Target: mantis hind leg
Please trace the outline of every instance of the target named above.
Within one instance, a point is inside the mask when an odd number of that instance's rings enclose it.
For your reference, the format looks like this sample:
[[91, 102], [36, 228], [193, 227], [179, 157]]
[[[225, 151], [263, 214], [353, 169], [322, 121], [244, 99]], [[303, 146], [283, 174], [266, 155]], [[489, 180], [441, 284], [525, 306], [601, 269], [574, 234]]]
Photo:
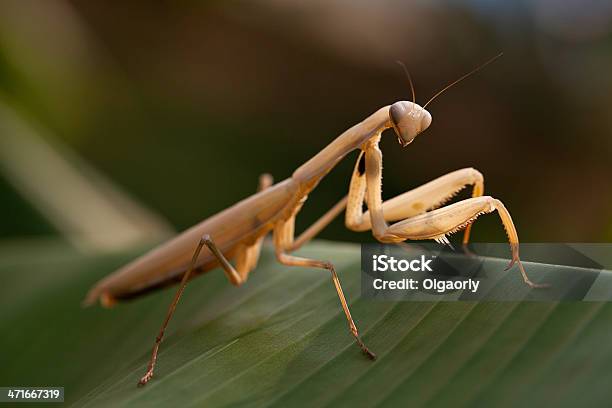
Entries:
[[[138, 385], [143, 386], [147, 384], [153, 376], [158, 356], [160, 345], [163, 339], [166, 328], [173, 315], [175, 310], [196, 265], [196, 262], [204, 246], [214, 255], [231, 283], [238, 286], [245, 282], [250, 271], [256, 267], [264, 237], [260, 237], [254, 244], [240, 247], [236, 255], [236, 268], [233, 266], [216, 245], [213, 239], [207, 234], [202, 237], [195, 250], [189, 266], [182, 278], [178, 289], [170, 305], [158, 335], [156, 338], [149, 363], [145, 375], [139, 380]], [[259, 180], [258, 192], [271, 186], [273, 182], [272, 177], [267, 174], [263, 174]]]

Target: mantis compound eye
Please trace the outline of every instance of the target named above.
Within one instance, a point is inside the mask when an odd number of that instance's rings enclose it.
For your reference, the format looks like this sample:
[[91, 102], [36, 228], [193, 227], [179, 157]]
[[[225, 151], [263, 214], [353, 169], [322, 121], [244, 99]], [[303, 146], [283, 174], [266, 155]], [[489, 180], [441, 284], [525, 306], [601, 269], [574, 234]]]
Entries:
[[426, 110], [422, 108], [421, 117], [421, 125], [420, 132], [422, 132], [426, 130], [430, 125], [432, 121], [432, 117], [430, 113]]

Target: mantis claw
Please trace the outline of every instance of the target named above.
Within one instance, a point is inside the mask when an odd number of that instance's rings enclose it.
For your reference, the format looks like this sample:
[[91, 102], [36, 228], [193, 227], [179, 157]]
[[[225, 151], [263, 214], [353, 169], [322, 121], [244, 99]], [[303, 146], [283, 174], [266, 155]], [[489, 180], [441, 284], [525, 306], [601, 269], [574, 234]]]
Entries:
[[364, 354], [366, 354], [368, 358], [370, 358], [372, 360], [376, 360], [377, 358], [376, 354], [375, 354], [372, 352], [368, 350], [366, 350], [365, 352], [364, 350]]
[[367, 347], [361, 340], [361, 339], [357, 337], [356, 339], [358, 344], [362, 351], [366, 356], [372, 360], [376, 360], [377, 357], [375, 353], [371, 352]]
[[149, 365], [145, 374], [139, 381], [137, 385], [139, 386], [137, 387], [141, 387], [147, 384], [152, 378], [153, 377], [155, 364], [153, 363]]
[[145, 385], [151, 380], [153, 376], [153, 372], [151, 371], [147, 371], [147, 372], [139, 381], [137, 385], [140, 387], [144, 386]]
[[[547, 288], [551, 287], [551, 284], [545, 283], [535, 283], [531, 281], [531, 280], [527, 278], [523, 268], [522, 263], [521, 264], [519, 260], [519, 265], [522, 273], [524, 282], [531, 288], [534, 289], [540, 289]], [[517, 261], [514, 258], [504, 270], [505, 271], [509, 270]]]
[[511, 262], [509, 266], [512, 266], [517, 261], [522, 276], [524, 281], [530, 288], [535, 289], [540, 289], [547, 288], [551, 287], [551, 285], [547, 283], [535, 283], [531, 281], [528, 277], [520, 260], [518, 257], [513, 257], [513, 259]]
[[546, 283], [534, 283], [528, 280], [524, 282], [532, 288], [536, 289], [540, 289], [549, 288], [553, 285]]

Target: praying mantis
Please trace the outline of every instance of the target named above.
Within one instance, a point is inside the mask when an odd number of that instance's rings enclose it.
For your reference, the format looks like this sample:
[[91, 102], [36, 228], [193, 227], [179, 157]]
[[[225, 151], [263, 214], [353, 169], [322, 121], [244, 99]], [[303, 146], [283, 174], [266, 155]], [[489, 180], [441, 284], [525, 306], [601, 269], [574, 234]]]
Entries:
[[[382, 200], [382, 153], [378, 145], [385, 130], [392, 129], [400, 145], [405, 147], [430, 126], [433, 117], [425, 108], [435, 98], [447, 89], [496, 59], [500, 54], [439, 91], [422, 107], [417, 104], [411, 78], [407, 71], [414, 101], [400, 101], [381, 108], [361, 122], [344, 132], [317, 154], [294, 171], [290, 177], [274, 185], [271, 175], [260, 176], [258, 192], [192, 227], [101, 280], [89, 292], [84, 303], [91, 304], [98, 300], [107, 308], [118, 301], [136, 297], [150, 291], [178, 283], [178, 288], [156, 339], [146, 372], [137, 384], [144, 385], [153, 377], [160, 345], [169, 322], [189, 280], [220, 265], [231, 284], [238, 286], [243, 284], [257, 265], [264, 237], [272, 231], [276, 258], [282, 265], [322, 269], [329, 272], [352, 336], [365, 355], [372, 359], [377, 358], [361, 339], [333, 264], [328, 261], [297, 256], [293, 253], [314, 237], [344, 210], [346, 228], [355, 231], [372, 231], [373, 236], [382, 243], [398, 243], [408, 240], [434, 240], [441, 243], [449, 243], [447, 236], [464, 229], [463, 243], [468, 244], [472, 224], [480, 215], [497, 211], [508, 237], [512, 255], [508, 269], [517, 263], [524, 282], [532, 288], [543, 286], [532, 282], [527, 275], [520, 260], [518, 235], [509, 212], [500, 200], [484, 195], [484, 178], [480, 172], [472, 168], [465, 168], [447, 174], [386, 201]], [[294, 228], [296, 217], [313, 189], [344, 158], [355, 149], [360, 151], [351, 178], [348, 194], [296, 238]], [[472, 186], [472, 197], [449, 205], [444, 204], [466, 186]]]

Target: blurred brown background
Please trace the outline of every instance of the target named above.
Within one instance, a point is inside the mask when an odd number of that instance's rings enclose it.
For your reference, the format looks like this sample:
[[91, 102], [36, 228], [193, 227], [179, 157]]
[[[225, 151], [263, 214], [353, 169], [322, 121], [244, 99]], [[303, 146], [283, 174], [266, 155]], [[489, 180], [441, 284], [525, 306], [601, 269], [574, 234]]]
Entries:
[[[428, 107], [434, 118], [431, 128], [404, 150], [390, 133], [383, 138], [384, 192], [387, 198], [453, 170], [471, 165], [484, 173], [486, 192], [503, 200], [511, 212], [523, 241], [606, 241], [612, 239], [612, 108], [612, 3], [571, 0], [399, 2], [331, 1], [137, 2], [12, 0], [0, 2], [0, 100], [52, 140], [66, 145], [141, 202], [163, 216], [179, 231], [254, 192], [259, 173], [270, 172], [280, 181], [344, 130], [386, 104], [411, 97], [406, 77], [395, 61], [400, 59], [408, 66], [416, 86], [417, 101], [422, 104], [437, 90], [502, 50], [504, 57], [442, 95]], [[55, 228], [20, 191], [19, 180], [0, 172], [0, 237], [5, 238], [54, 234]], [[355, 156], [351, 156], [312, 193], [297, 226], [306, 226], [346, 192]], [[504, 240], [504, 232], [496, 217], [482, 217], [473, 230], [474, 240]], [[347, 232], [339, 220], [321, 235], [328, 239], [370, 241], [371, 235]], [[36, 158], [22, 157], [24, 164]]]

